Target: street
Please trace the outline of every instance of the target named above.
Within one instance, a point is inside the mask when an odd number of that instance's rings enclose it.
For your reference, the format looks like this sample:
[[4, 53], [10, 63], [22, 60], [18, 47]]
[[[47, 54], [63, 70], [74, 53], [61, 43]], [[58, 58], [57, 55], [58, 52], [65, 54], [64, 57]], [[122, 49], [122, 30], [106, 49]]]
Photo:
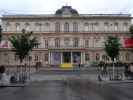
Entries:
[[133, 94], [132, 96], [133, 90], [133, 83], [129, 83], [111, 84], [107, 84], [101, 83], [103, 84], [94, 83], [88, 80], [73, 79], [69, 79], [67, 80], [50, 80], [31, 82], [30, 85], [29, 85], [25, 87], [10, 87], [0, 88], [0, 96], [1, 100], [133, 100]]

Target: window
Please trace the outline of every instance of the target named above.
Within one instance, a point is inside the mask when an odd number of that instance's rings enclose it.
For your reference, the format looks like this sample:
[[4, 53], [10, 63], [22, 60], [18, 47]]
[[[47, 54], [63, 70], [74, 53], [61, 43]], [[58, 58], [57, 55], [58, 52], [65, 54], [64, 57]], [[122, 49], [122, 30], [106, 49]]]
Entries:
[[48, 59], [48, 54], [45, 54], [44, 57], [44, 59], [47, 63]]
[[124, 23], [123, 26], [123, 30], [126, 31], [128, 30], [128, 23]]
[[69, 46], [70, 42], [70, 39], [69, 38], [65, 38], [64, 40], [64, 44], [65, 46]]
[[98, 26], [99, 24], [98, 23], [94, 23], [93, 28], [94, 26], [94, 31], [98, 31]]
[[84, 30], [85, 32], [89, 31], [89, 26], [88, 25], [90, 24], [86, 23], [84, 25]]
[[60, 23], [58, 22], [56, 23], [55, 24], [55, 30], [56, 32], [60, 32]]
[[109, 31], [109, 24], [110, 23], [106, 22], [104, 24], [104, 29], [105, 31]]
[[102, 61], [109, 61], [109, 59], [107, 55], [102, 55]]
[[41, 31], [41, 24], [40, 23], [36, 23], [36, 25], [35, 23], [36, 31]]
[[115, 23], [114, 26], [114, 31], [118, 31], [118, 23]]
[[78, 38], [74, 38], [73, 43], [73, 44], [74, 47], [78, 47], [79, 45], [79, 39]]
[[19, 57], [18, 55], [14, 55], [14, 60], [17, 61], [18, 61]]
[[11, 27], [10, 23], [6, 23], [6, 28], [5, 29], [6, 31], [10, 31], [10, 27]]
[[78, 32], [78, 23], [74, 22], [73, 25], [73, 32]]
[[128, 53], [126, 53], [125, 57], [127, 62], [128, 61], [130, 60], [130, 54]]
[[65, 23], [64, 26], [64, 32], [69, 32], [69, 23]]
[[39, 59], [39, 57], [36, 53], [35, 55], [35, 61], [38, 61]]
[[61, 39], [57, 38], [55, 40], [55, 47], [60, 47], [60, 40]]
[[89, 47], [89, 39], [86, 39], [85, 42], [85, 47]]
[[90, 54], [89, 53], [85, 53], [85, 61], [89, 61], [90, 59]]
[[99, 61], [100, 60], [100, 56], [99, 53], [96, 53], [96, 61]]
[[26, 31], [30, 31], [30, 24], [28, 23], [25, 24], [25, 29]]
[[45, 25], [45, 31], [48, 32], [50, 31], [50, 23], [46, 22]]
[[16, 30], [17, 32], [20, 31], [20, 24], [18, 23], [16, 23]]
[[48, 46], [48, 40], [45, 40], [45, 48], [48, 48], [49, 44]]

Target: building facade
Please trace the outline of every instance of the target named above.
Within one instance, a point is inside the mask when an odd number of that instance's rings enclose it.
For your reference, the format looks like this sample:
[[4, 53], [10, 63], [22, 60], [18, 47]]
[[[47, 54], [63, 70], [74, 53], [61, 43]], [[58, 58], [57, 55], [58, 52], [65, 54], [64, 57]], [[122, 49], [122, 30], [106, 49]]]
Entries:
[[63, 6], [62, 8], [57, 10], [55, 14], [51, 14], [47, 15], [48, 14], [40, 15], [4, 15], [1, 17], [3, 30], [3, 41], [1, 42], [0, 53], [0, 64], [3, 65], [9, 65], [11, 66], [16, 65], [19, 63], [18, 58], [11, 50], [12, 48], [11, 44], [8, 39], [9, 39], [9, 37], [13, 35], [22, 34], [22, 29], [24, 29], [28, 32], [32, 31], [37, 38], [40, 44], [40, 45], [35, 48], [34, 49], [31, 53], [30, 56], [25, 59], [25, 62], [29, 60], [32, 65], [35, 65], [36, 62], [41, 62], [43, 66], [52, 65], [59, 65], [63, 63], [82, 64], [89, 64], [93, 62], [97, 62], [102, 61], [110, 62], [110, 60], [104, 50], [104, 42], [107, 38], [109, 36], [115, 36], [119, 38], [121, 44], [121, 49], [119, 58], [119, 61], [129, 63], [133, 61], [133, 54], [131, 48], [125, 48], [124, 45], [124, 39], [129, 38], [130, 36], [129, 32], [129, 28], [131, 24], [132, 19], [130, 14], [80, 14], [74, 9], [70, 6]]

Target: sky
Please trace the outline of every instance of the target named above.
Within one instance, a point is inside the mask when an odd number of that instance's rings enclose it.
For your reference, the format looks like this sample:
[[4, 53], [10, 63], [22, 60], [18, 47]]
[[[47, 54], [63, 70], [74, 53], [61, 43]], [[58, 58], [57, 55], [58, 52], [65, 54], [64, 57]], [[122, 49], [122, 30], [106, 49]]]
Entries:
[[81, 14], [104, 14], [104, 13], [108, 14], [117, 13], [117, 14], [122, 13], [126, 14], [128, 13], [133, 15], [133, 0], [0, 0], [0, 15], [5, 14], [54, 14], [56, 10], [60, 8], [64, 5], [69, 5], [73, 7], [75, 9]]

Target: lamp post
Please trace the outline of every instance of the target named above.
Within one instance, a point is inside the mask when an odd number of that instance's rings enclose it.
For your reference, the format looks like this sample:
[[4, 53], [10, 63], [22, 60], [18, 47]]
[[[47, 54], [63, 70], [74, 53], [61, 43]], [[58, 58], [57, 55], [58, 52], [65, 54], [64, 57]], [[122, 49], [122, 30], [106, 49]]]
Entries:
[[114, 58], [113, 65], [113, 79], [115, 79], [115, 68], [116, 58]]

